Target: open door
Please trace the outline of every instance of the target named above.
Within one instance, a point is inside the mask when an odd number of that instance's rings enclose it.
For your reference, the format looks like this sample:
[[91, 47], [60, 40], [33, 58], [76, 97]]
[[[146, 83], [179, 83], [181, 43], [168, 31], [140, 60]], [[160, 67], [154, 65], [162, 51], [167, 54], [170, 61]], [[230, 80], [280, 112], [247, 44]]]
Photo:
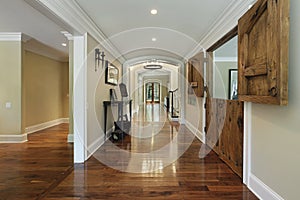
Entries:
[[[211, 47], [208, 50], [209, 59], [208, 60], [206, 73], [207, 85], [208, 90], [206, 100], [206, 126], [205, 130], [206, 134], [206, 143], [208, 147], [212, 148], [227, 165], [238, 175], [242, 178], [243, 170], [243, 115], [244, 111], [243, 102], [236, 100], [232, 100], [230, 95], [231, 88], [229, 83], [231, 79], [230, 72], [238, 69], [237, 56], [237, 27], [235, 27]], [[228, 56], [222, 62], [221, 56]], [[237, 58], [229, 62], [228, 60], [233, 57]]]

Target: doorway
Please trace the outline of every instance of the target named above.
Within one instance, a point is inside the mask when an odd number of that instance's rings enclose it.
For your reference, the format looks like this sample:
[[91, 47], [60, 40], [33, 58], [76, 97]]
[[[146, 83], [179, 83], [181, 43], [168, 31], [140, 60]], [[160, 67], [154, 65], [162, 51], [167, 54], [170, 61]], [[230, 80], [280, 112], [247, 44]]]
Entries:
[[146, 103], [160, 103], [160, 83], [154, 82], [148, 82], [150, 83], [146, 83], [145, 88], [146, 88], [145, 93], [146, 91], [145, 97], [146, 95]]

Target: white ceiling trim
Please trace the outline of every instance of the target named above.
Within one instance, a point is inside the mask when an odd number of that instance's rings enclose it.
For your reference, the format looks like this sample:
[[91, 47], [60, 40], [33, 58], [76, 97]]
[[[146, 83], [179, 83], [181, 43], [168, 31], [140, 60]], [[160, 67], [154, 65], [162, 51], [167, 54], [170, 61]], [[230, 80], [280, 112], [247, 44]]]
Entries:
[[108, 51], [117, 59], [122, 63], [126, 61], [125, 60], [114, 46], [108, 39], [105, 35], [99, 28], [91, 19], [81, 8], [74, 0], [69, 1], [63, 0], [35, 0], [37, 3], [45, 8], [60, 19], [73, 28], [82, 35], [87, 32], [96, 40]]
[[238, 60], [238, 58], [236, 57], [215, 57], [214, 60], [214, 62], [237, 62]]
[[1, 32], [0, 35], [0, 41], [21, 41], [22, 39], [22, 33], [20, 32]]
[[168, 64], [174, 65], [175, 66], [179, 65], [179, 67], [182, 67], [184, 65], [182, 61], [182, 60], [177, 59], [169, 57], [160, 56], [156, 55], [151, 55], [153, 56], [146, 56], [135, 58], [128, 60], [123, 64], [124, 68], [129, 67], [130, 67], [139, 63], [150, 60], [154, 59], [158, 60], [162, 60], [168, 62]]
[[241, 1], [233, 1], [233, 3], [229, 4], [227, 8], [225, 9], [224, 10], [208, 30], [208, 31], [200, 41], [196, 48], [186, 56], [186, 60], [187, 59], [191, 58], [199, 52], [203, 51], [203, 49], [207, 49], [233, 28], [238, 24], [238, 19], [249, 9], [249, 5], [250, 5], [257, 0], [245, 0]]

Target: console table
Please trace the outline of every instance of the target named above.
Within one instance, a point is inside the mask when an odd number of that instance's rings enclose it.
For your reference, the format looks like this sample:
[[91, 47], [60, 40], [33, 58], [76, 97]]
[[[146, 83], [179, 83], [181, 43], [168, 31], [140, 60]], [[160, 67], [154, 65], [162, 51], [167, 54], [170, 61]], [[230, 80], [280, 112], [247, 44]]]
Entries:
[[129, 105], [129, 107], [130, 121], [132, 117], [132, 100], [125, 100], [123, 101], [103, 101], [104, 111], [104, 133], [106, 138], [107, 119], [107, 110], [108, 106], [115, 105], [117, 105], [118, 109], [118, 121], [120, 117], [123, 121], [123, 108], [125, 104], [125, 107], [128, 103]]

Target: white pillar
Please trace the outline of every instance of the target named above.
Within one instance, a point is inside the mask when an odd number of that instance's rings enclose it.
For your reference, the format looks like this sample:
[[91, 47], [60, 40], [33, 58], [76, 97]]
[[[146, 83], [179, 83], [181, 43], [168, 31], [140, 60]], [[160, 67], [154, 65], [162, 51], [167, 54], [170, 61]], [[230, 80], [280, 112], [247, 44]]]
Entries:
[[86, 139], [87, 135], [86, 120], [86, 64], [85, 60], [87, 56], [85, 55], [87, 54], [86, 47], [87, 36], [86, 34], [83, 36], [74, 36], [74, 43], [73, 56], [74, 60], [73, 83], [73, 101], [74, 105], [73, 110], [74, 137], [74, 163], [82, 163], [86, 160], [87, 156]]

